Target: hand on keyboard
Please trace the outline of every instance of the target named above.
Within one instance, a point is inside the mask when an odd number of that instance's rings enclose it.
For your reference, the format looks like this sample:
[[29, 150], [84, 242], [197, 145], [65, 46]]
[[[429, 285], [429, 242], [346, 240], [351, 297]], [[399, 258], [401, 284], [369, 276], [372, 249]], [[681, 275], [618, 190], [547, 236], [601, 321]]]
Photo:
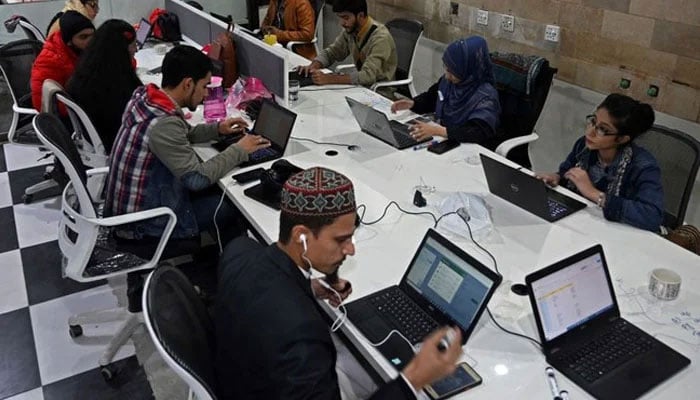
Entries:
[[266, 148], [270, 146], [270, 142], [266, 139], [258, 135], [246, 134], [235, 144], [249, 154], [261, 149]]

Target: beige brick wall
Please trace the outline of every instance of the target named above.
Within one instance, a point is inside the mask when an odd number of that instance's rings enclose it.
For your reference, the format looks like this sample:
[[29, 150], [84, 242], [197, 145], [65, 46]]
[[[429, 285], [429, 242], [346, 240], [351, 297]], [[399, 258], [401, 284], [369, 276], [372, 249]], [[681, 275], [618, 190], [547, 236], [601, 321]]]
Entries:
[[[700, 122], [700, 0], [437, 0], [368, 0], [371, 14], [383, 22], [398, 17], [416, 18], [425, 24], [425, 36], [446, 44], [458, 38], [477, 34], [487, 37], [491, 50], [511, 51], [546, 56], [559, 71], [558, 79], [603, 93], [618, 92], [625, 93], [651, 104], [658, 110], [688, 120]], [[555, 24], [561, 27], [559, 43], [544, 42], [545, 24]], [[505, 32], [500, 29], [500, 14], [515, 15], [515, 33]], [[489, 26], [483, 27], [476, 24], [476, 8], [489, 10]], [[652, 83], [660, 88], [658, 99], [650, 97], [645, 93]], [[620, 78], [630, 79], [633, 85], [628, 89], [619, 88]], [[451, 15], [451, 3], [459, 4], [458, 15]]]

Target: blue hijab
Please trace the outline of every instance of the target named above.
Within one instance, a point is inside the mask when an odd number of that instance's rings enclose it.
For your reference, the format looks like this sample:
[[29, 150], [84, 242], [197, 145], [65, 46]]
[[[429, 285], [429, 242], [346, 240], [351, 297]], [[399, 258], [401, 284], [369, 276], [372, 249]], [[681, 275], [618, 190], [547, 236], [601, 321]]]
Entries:
[[493, 70], [486, 41], [482, 37], [474, 36], [458, 40], [448, 46], [443, 55], [443, 62], [448, 71], [460, 79], [459, 84], [453, 84], [444, 77], [439, 80], [439, 94], [436, 106], [436, 116], [440, 119], [443, 126], [452, 126], [461, 125], [472, 119], [480, 119], [486, 122], [495, 130], [499, 122], [500, 108], [498, 93], [494, 87], [494, 79]]

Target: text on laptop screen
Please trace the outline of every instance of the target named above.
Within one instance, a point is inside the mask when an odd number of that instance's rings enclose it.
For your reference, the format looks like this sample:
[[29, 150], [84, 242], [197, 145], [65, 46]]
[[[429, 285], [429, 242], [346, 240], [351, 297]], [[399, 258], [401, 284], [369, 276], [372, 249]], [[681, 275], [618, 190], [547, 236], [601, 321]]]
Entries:
[[263, 135], [279, 147], [284, 148], [287, 142], [295, 120], [294, 114], [289, 113], [282, 109], [279, 109], [273, 105], [263, 101], [258, 117], [255, 122], [254, 129], [254, 134]]
[[455, 321], [464, 329], [468, 330], [490, 289], [494, 282], [432, 238], [428, 238], [410, 267], [407, 277], [408, 284], [436, 307]]
[[533, 282], [532, 289], [546, 340], [551, 340], [590, 320], [615, 306], [610, 292], [604, 265], [600, 252]]

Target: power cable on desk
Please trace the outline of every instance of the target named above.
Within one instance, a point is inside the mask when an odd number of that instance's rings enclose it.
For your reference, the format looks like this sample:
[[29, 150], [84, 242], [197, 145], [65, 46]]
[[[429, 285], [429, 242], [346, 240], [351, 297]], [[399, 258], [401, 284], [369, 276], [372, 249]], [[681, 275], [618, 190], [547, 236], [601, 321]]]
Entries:
[[449, 212], [438, 217], [436, 217], [433, 213], [426, 211], [415, 212], [404, 210], [397, 202], [392, 200], [385, 207], [380, 217], [373, 221], [364, 221], [364, 217], [367, 207], [366, 205], [360, 204], [357, 208], [359, 214], [359, 209], [362, 208], [362, 212], [358, 215], [360, 223], [364, 225], [372, 225], [377, 223], [381, 221], [386, 215], [390, 206], [394, 205], [402, 212], [409, 215], [428, 215], [432, 217], [434, 222], [433, 228], [437, 228], [438, 223], [446, 216], [456, 214], [456, 212]]
[[349, 149], [352, 147], [356, 147], [357, 145], [343, 143], [331, 142], [323, 142], [308, 138], [291, 136], [290, 138], [294, 140], [300, 141], [304, 141], [309, 142], [320, 145], [328, 145], [346, 147]]
[[[481, 245], [474, 239], [472, 231], [470, 225], [468, 221], [468, 214], [466, 219], [461, 214], [457, 213], [461, 218], [464, 222], [468, 229], [471, 241], [480, 249], [484, 252], [490, 257], [493, 262], [494, 268], [496, 272], [500, 275], [497, 262], [493, 254]], [[486, 310], [489, 316], [495, 325], [500, 329], [508, 334], [523, 338], [528, 340], [538, 345], [541, 351], [542, 349], [542, 344], [538, 341], [532, 337], [509, 330], [500, 325], [493, 315], [487, 306]]]

